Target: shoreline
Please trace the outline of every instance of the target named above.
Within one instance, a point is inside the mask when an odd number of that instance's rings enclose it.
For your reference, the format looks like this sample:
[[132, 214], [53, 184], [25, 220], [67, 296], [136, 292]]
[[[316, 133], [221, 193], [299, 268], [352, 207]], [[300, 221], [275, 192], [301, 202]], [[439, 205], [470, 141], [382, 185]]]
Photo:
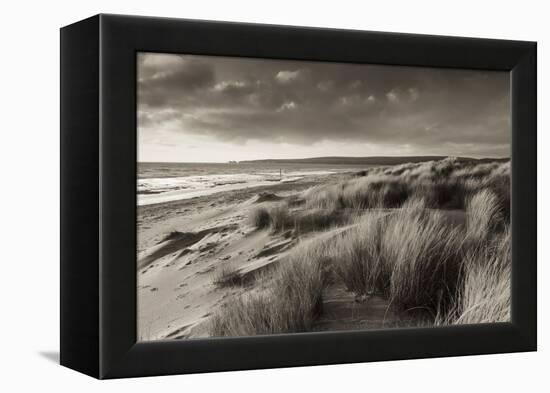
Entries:
[[270, 186], [285, 183], [296, 183], [309, 178], [357, 172], [361, 169], [347, 168], [345, 171], [331, 170], [313, 170], [307, 171], [295, 170], [281, 174], [274, 171], [270, 172], [238, 173], [228, 173], [201, 175], [178, 176], [172, 177], [138, 178], [138, 186], [137, 201], [138, 207], [206, 196], [222, 192], [235, 191], [244, 189]]
[[[151, 237], [160, 240], [156, 235], [156, 232], [176, 230], [178, 226], [188, 231], [197, 230], [201, 226], [194, 217], [198, 214], [203, 213], [207, 210], [218, 210], [226, 205], [243, 202], [261, 193], [266, 193], [286, 194], [303, 191], [313, 186], [321, 184], [329, 184], [330, 180], [338, 181], [343, 175], [351, 177], [351, 173], [338, 173], [316, 176], [309, 176], [294, 182], [280, 182], [237, 189], [230, 192], [223, 190], [196, 197], [180, 199], [145, 205], [137, 205], [138, 252], [143, 244], [148, 245], [151, 241]], [[154, 225], [160, 225], [159, 231], [155, 230]], [[199, 226], [192, 229], [191, 223]], [[154, 235], [148, 232], [155, 232]]]

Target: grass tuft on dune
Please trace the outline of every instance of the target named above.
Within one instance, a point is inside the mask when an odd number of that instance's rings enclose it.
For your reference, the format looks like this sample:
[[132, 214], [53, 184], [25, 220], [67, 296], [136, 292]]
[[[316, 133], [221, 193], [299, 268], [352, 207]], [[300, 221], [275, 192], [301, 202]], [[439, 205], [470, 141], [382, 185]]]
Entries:
[[511, 238], [510, 229], [506, 228], [503, 232], [490, 242], [472, 252], [468, 253], [464, 261], [465, 270], [462, 284], [459, 289], [454, 300], [454, 309], [445, 314], [438, 314], [436, 324], [464, 324], [485, 323], [506, 322], [510, 321], [511, 301]]
[[288, 230], [295, 230], [297, 234], [318, 231], [326, 230], [332, 227], [346, 223], [350, 218], [350, 213], [344, 210], [332, 209], [309, 209], [305, 211], [294, 211], [285, 203], [278, 203], [269, 207], [261, 206], [254, 208], [249, 219], [250, 224], [258, 229], [271, 228], [272, 232], [276, 233]]
[[325, 249], [320, 245], [301, 244], [288, 259], [283, 268], [276, 271], [271, 288], [258, 293], [246, 294], [224, 305], [211, 319], [210, 329], [212, 336], [241, 336], [260, 335], [291, 332], [302, 332], [310, 330], [315, 317], [320, 313], [322, 305], [322, 291], [326, 277], [322, 255]]

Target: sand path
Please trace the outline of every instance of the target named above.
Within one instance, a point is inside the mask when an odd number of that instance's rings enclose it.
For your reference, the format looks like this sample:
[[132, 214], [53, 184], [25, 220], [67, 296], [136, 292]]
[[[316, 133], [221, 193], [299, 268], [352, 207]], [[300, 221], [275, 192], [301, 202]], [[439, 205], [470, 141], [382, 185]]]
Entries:
[[348, 292], [344, 284], [340, 283], [329, 286], [323, 291], [323, 311], [321, 315], [315, 323], [312, 330], [317, 331], [356, 330], [382, 328], [391, 327], [400, 322], [400, 316], [392, 310], [388, 301], [378, 296], [373, 296], [366, 298], [357, 298], [352, 292]]

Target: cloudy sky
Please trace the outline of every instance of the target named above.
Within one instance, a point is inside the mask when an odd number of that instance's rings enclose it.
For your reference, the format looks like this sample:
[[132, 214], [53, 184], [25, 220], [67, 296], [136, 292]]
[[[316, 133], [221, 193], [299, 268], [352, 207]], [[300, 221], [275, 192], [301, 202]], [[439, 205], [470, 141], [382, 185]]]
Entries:
[[140, 53], [138, 57], [138, 161], [179, 162], [220, 162], [270, 158], [298, 158], [328, 156], [342, 156], [455, 155], [477, 157], [499, 157], [510, 156], [509, 74], [505, 72], [462, 70], [296, 61]]

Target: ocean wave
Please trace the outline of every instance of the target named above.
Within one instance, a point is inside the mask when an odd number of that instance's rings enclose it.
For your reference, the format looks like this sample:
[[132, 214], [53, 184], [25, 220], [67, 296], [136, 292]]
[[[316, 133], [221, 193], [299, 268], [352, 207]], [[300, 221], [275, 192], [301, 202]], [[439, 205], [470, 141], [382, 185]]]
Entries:
[[137, 190], [139, 206], [161, 203], [204, 196], [224, 191], [232, 191], [250, 187], [256, 187], [270, 185], [276, 182], [291, 182], [299, 180], [307, 176], [324, 175], [335, 173], [334, 171], [323, 170], [325, 171], [297, 171], [282, 173], [278, 171], [255, 173], [214, 174], [172, 177], [166, 177], [138, 179]]

